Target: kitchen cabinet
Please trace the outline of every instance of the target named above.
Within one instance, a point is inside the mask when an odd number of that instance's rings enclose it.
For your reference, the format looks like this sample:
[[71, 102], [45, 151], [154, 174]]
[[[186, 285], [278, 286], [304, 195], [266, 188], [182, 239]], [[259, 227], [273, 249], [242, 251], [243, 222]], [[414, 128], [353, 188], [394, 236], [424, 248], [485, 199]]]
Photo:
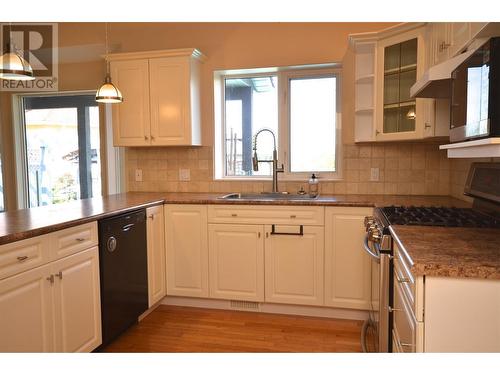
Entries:
[[355, 142], [375, 142], [416, 140], [445, 135], [448, 127], [436, 122], [435, 99], [410, 98], [410, 88], [423, 74], [429, 63], [428, 31], [423, 23], [407, 23], [375, 33], [357, 34], [350, 36], [350, 42], [354, 55], [355, 62], [354, 83], [354, 106]]
[[113, 106], [113, 140], [114, 146], [188, 146], [201, 145], [200, 102], [200, 64], [205, 58], [201, 52], [195, 49], [177, 49], [171, 50], [114, 54], [108, 55], [107, 59], [110, 63], [113, 82], [122, 92], [124, 99], [123, 103]]
[[101, 344], [100, 294], [98, 260], [98, 247], [92, 248], [19, 274], [0, 281], [0, 310], [2, 318], [0, 322], [0, 352], [90, 352]]
[[438, 22], [436, 23], [428, 23], [427, 26], [428, 35], [427, 35], [429, 51], [429, 62], [430, 66], [436, 65], [445, 61], [464, 51], [476, 36], [486, 27], [488, 23], [482, 22]]
[[124, 97], [124, 101], [121, 104], [112, 106], [113, 138], [113, 142], [114, 146], [148, 146], [151, 142], [149, 96], [149, 64], [147, 59], [139, 59], [135, 60], [114, 61], [110, 63], [110, 69], [114, 84], [118, 87]]
[[289, 225], [268, 225], [264, 226], [266, 234], [265, 245], [265, 301], [269, 302], [308, 305], [323, 305], [324, 297], [324, 228], [315, 226]]
[[0, 352], [53, 352], [55, 347], [55, 337], [53, 316], [54, 310], [52, 295], [52, 285], [47, 278], [51, 275], [49, 266], [43, 266], [22, 273], [0, 281]]
[[209, 224], [209, 264], [210, 286], [210, 297], [215, 298], [261, 302], [264, 302], [264, 225]]
[[434, 99], [415, 99], [410, 97], [410, 88], [422, 75], [426, 69], [425, 31], [424, 26], [385, 38], [380, 39], [377, 44], [377, 64], [376, 72], [377, 76], [376, 99], [376, 133], [375, 137], [377, 141], [395, 141], [419, 139], [425, 138], [434, 126]]
[[369, 257], [361, 247], [365, 236], [364, 217], [372, 215], [374, 209], [366, 207], [326, 207], [325, 212], [325, 305], [333, 307], [369, 310], [372, 297], [371, 292], [371, 262]]
[[54, 297], [54, 315], [56, 338], [56, 352], [90, 352], [101, 344], [101, 323], [99, 269], [98, 247], [94, 247], [54, 262], [51, 266], [51, 273], [54, 279], [53, 285]]
[[413, 276], [410, 267], [411, 261], [406, 254], [402, 245], [397, 239], [394, 245], [394, 299], [392, 309], [393, 328], [392, 335], [394, 352], [500, 352], [500, 346], [500, 280], [483, 279], [427, 276]]
[[157, 206], [146, 208], [147, 222], [147, 246], [148, 268], [148, 289], [149, 307], [151, 307], [162, 299], [166, 294], [166, 267], [165, 232], [163, 206], [159, 205]]
[[207, 206], [203, 205], [175, 205], [166, 204], [165, 209], [166, 262], [167, 284], [167, 295], [197, 297], [209, 297], [208, 260], [208, 239]]

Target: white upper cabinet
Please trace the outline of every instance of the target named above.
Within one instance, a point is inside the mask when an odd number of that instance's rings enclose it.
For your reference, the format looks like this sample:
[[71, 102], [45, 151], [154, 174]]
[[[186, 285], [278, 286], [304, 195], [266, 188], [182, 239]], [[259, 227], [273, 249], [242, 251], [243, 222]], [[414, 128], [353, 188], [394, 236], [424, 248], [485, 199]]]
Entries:
[[362, 142], [415, 140], [438, 135], [435, 131], [434, 99], [414, 99], [410, 97], [410, 88], [423, 73], [427, 67], [429, 58], [426, 48], [426, 30], [424, 24], [403, 24], [377, 33], [357, 34], [351, 36], [351, 44], [354, 51], [355, 65], [354, 83], [355, 87], [355, 142]]
[[378, 78], [376, 92], [376, 141], [392, 141], [421, 139], [427, 136], [425, 130], [430, 129], [434, 126], [434, 99], [415, 99], [410, 97], [410, 88], [422, 75], [426, 69], [425, 38], [425, 27], [420, 27], [415, 29], [379, 40], [377, 46], [376, 73]]
[[201, 145], [200, 102], [200, 63], [204, 60], [204, 56], [196, 49], [179, 49], [174, 50], [113, 54], [108, 56], [111, 66], [111, 73], [114, 84], [121, 90], [124, 98], [124, 103], [113, 105], [113, 134], [115, 146], [184, 146]]
[[150, 127], [149, 92], [149, 82], [148, 59], [140, 59], [136, 60], [117, 61], [111, 63], [111, 73], [114, 83], [119, 89], [125, 97], [123, 103], [112, 106], [113, 112], [113, 137], [115, 146], [140, 146], [149, 145]]

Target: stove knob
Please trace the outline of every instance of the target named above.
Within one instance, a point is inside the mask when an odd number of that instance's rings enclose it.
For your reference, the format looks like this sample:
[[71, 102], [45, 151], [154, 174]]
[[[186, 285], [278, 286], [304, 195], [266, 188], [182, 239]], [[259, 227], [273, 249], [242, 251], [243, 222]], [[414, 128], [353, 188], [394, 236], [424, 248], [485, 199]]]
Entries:
[[364, 226], [368, 228], [371, 225], [375, 222], [375, 220], [373, 216], [366, 216], [364, 219]]
[[373, 227], [375, 228], [370, 228], [370, 230], [368, 232], [368, 237], [372, 242], [379, 243], [381, 242], [382, 234], [381, 230], [377, 227]]

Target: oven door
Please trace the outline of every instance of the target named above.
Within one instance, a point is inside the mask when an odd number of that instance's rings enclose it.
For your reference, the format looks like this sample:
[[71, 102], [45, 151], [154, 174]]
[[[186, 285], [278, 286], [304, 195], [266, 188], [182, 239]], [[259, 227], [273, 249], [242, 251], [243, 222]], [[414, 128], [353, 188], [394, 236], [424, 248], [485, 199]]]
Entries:
[[390, 254], [381, 252], [378, 244], [373, 242], [368, 239], [368, 235], [366, 235], [364, 240], [363, 247], [366, 252], [370, 255], [371, 261], [371, 292], [369, 318], [364, 322], [361, 334], [361, 344], [364, 352], [380, 352], [384, 353], [389, 351], [389, 313], [388, 308], [389, 304], [390, 282]]

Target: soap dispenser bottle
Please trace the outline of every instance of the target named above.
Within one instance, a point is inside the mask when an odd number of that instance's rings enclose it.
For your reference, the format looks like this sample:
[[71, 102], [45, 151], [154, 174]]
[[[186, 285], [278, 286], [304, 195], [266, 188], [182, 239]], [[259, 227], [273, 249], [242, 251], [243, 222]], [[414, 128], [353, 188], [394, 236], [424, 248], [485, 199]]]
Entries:
[[315, 196], [318, 195], [319, 189], [319, 181], [313, 172], [308, 182], [309, 184], [309, 193], [311, 196]]

